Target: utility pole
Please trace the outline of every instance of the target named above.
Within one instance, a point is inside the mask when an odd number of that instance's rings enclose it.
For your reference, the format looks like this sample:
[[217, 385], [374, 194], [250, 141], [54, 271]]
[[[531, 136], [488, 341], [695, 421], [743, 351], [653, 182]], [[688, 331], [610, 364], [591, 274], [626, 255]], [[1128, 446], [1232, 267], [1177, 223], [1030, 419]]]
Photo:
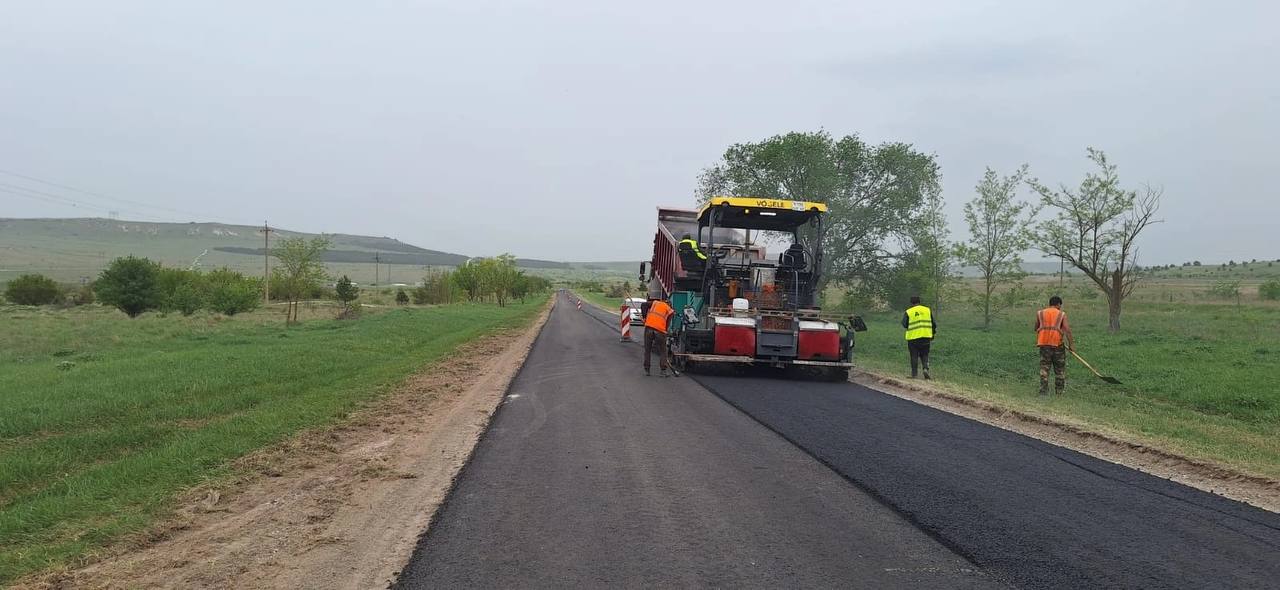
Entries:
[[377, 286], [379, 278], [379, 264], [380, 260], [379, 253], [375, 251], [375, 278], [372, 286]]
[[270, 234], [273, 230], [269, 227], [268, 223], [264, 220], [264, 226], [260, 231], [264, 238], [264, 273], [263, 277], [264, 299], [264, 305], [269, 305], [270, 301], [269, 297], [270, 293], [269, 288], [270, 276], [269, 261], [270, 255], [269, 238]]
[[1060, 287], [1059, 291], [1064, 287], [1065, 275], [1065, 258], [1060, 256]]

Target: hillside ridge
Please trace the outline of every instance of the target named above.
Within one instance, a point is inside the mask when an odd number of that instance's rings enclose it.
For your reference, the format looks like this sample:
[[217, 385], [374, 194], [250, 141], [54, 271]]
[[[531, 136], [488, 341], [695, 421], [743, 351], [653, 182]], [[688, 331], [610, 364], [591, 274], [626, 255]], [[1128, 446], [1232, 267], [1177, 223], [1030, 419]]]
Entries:
[[[262, 256], [261, 227], [213, 222], [148, 222], [88, 217], [83, 218], [0, 218], [0, 252], [20, 252], [42, 246], [66, 257], [83, 260], [89, 257], [106, 258], [131, 254], [156, 258], [162, 261], [189, 260], [210, 250], [234, 256]], [[456, 266], [478, 257], [424, 248], [386, 236], [372, 236], [344, 233], [324, 234], [332, 240], [332, 262], [372, 262], [375, 252], [382, 263], [424, 266]], [[565, 262], [519, 258], [516, 265], [528, 268], [569, 268]], [[322, 234], [272, 227], [273, 240], [283, 237], [310, 237]]]

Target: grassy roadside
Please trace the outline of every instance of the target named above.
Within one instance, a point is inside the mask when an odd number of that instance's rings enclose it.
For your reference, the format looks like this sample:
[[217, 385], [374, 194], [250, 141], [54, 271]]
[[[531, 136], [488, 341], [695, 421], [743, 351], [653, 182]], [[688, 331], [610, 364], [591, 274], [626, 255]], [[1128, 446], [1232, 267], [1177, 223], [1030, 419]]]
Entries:
[[228, 474], [228, 461], [307, 429], [329, 423], [390, 388], [426, 363], [442, 357], [463, 343], [498, 328], [530, 322], [542, 307], [543, 299], [501, 308], [487, 304], [393, 309], [352, 321], [314, 320], [286, 330], [273, 315], [229, 318], [144, 316], [132, 321], [111, 310], [94, 307], [58, 311], [0, 307], [10, 336], [0, 342], [0, 487], [0, 585], [23, 574], [65, 562], [121, 536], [142, 529], [168, 509], [175, 493], [202, 481]]
[[582, 297], [585, 301], [593, 303], [607, 310], [616, 311], [620, 308], [623, 299], [619, 297], [610, 297], [600, 292], [574, 290], [574, 293]]
[[[1103, 384], [1072, 358], [1068, 363], [1068, 395], [1049, 399], [1038, 397], [1038, 357], [1030, 326], [1034, 308], [1014, 310], [987, 330], [979, 329], [980, 317], [965, 311], [943, 311], [937, 313], [940, 329], [933, 348], [934, 384], [968, 397], [1134, 439], [1190, 457], [1227, 465], [1250, 473], [1280, 479], [1280, 373], [1276, 372], [1280, 356], [1280, 308], [1178, 303], [1142, 303], [1125, 311], [1123, 332], [1107, 334], [1105, 305], [1087, 301], [1067, 305], [1080, 353], [1101, 371], [1123, 381], [1121, 386]], [[855, 362], [866, 369], [887, 375], [906, 376], [910, 371], [898, 313], [868, 316], [869, 331], [859, 335]]]

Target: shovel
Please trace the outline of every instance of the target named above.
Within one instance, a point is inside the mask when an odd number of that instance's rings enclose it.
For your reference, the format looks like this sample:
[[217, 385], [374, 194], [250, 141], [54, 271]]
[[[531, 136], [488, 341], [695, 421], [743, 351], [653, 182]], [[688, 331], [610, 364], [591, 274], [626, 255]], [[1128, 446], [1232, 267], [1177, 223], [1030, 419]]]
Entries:
[[1117, 378], [1102, 375], [1095, 369], [1084, 359], [1073, 350], [1068, 349], [1070, 353], [1096, 376], [1105, 382], [1118, 385], [1122, 383]]

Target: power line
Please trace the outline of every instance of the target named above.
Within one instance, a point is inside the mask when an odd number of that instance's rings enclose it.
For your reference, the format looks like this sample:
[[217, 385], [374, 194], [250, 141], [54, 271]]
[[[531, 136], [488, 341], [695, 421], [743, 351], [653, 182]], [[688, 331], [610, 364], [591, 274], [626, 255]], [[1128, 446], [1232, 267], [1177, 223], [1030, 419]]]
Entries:
[[151, 204], [139, 201], [108, 195], [71, 186], [3, 169], [0, 169], [0, 173], [67, 190], [86, 195], [141, 207], [175, 213], [186, 216], [193, 216], [197, 219], [201, 218], [220, 221], [233, 224], [242, 225], [238, 222], [233, 222], [228, 219], [185, 210]]
[[[80, 209], [87, 209], [100, 212], [113, 213], [122, 209], [113, 209], [73, 199], [63, 196], [0, 182], [0, 192], [11, 194], [31, 199], [68, 206]], [[174, 220], [134, 211], [122, 210], [131, 215], [148, 218], [155, 221], [173, 222]]]

